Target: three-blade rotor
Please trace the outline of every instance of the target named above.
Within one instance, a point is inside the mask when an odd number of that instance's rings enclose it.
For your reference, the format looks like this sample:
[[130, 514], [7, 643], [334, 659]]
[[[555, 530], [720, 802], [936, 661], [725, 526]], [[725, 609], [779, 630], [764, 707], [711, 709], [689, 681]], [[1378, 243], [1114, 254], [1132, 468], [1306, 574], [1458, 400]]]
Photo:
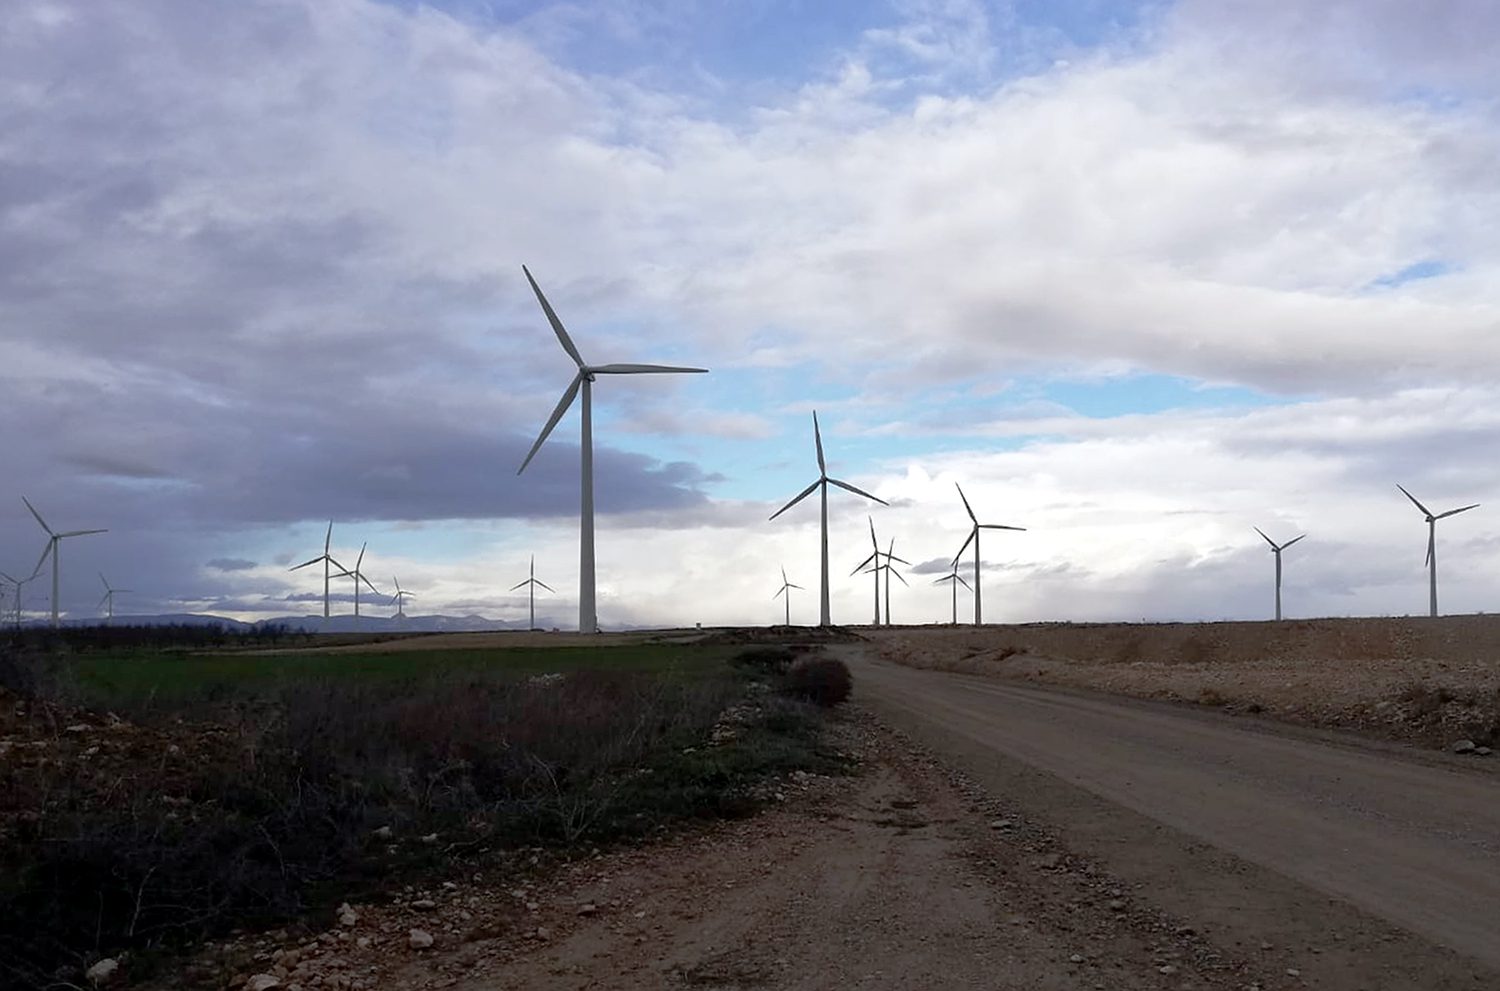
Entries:
[[827, 473], [826, 463], [816, 411], [813, 414], [815, 430], [815, 444], [820, 473], [819, 478], [812, 483], [769, 518], [772, 521], [814, 492], [821, 486], [830, 484], [883, 505], [889, 505], [886, 501], [844, 481], [830, 477]]
[[1305, 538], [1306, 534], [1302, 534], [1282, 544], [1278, 545], [1258, 527], [1253, 527], [1256, 531], [1270, 546], [1272, 552], [1278, 554], [1283, 550], [1292, 545]]

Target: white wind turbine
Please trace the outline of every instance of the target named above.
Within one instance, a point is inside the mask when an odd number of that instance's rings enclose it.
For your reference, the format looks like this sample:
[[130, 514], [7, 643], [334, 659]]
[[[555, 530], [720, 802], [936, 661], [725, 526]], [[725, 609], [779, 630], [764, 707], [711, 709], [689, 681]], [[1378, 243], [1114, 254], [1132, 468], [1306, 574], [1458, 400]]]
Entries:
[[535, 590], [538, 586], [556, 594], [555, 590], [535, 577], [534, 554], [530, 562], [529, 578], [511, 587], [510, 591], [514, 591], [524, 587], [528, 589], [529, 605], [529, 629], [536, 630], [534, 605], [535, 595]]
[[1282, 564], [1281, 551], [1304, 538], [1305, 534], [1296, 537], [1279, 546], [1257, 527], [1253, 527], [1270, 546], [1275, 558], [1275, 619], [1279, 622], [1282, 618], [1282, 603], [1281, 599], [1282, 577]]
[[816, 411], [814, 411], [815, 441], [820, 477], [769, 518], [773, 520], [805, 498], [816, 489], [821, 489], [821, 568], [820, 626], [830, 626], [830, 606], [827, 510], [828, 486], [831, 484], [884, 505], [889, 505], [883, 500], [840, 480], [828, 476]]
[[324, 563], [325, 568], [324, 595], [324, 620], [328, 619], [330, 615], [330, 582], [331, 576], [330, 565], [337, 567], [341, 573], [340, 577], [347, 573], [346, 568], [330, 555], [331, 532], [334, 521], [330, 520], [325, 538], [325, 546], [323, 554], [308, 561], [288, 569], [294, 571], [320, 562]]
[[398, 609], [397, 618], [404, 618], [404, 599], [416, 597], [415, 593], [409, 591], [403, 590], [399, 584], [399, 580], [393, 576], [393, 583], [396, 589], [395, 593], [392, 597], [391, 602], [397, 605]]
[[890, 579], [893, 574], [904, 586], [911, 587], [900, 573], [893, 568], [893, 562], [898, 562], [910, 566], [910, 562], [894, 555], [894, 538], [891, 538], [888, 547], [888, 551], [884, 553], [885, 563], [882, 567], [886, 573], [885, 588], [886, 597], [885, 606], [885, 624], [888, 626], [892, 625], [890, 599]]
[[1432, 513], [1421, 503], [1398, 483], [1398, 487], [1407, 497], [1424, 515], [1429, 527], [1429, 537], [1425, 564], [1430, 568], [1430, 616], [1437, 617], [1438, 611], [1435, 542], [1435, 524], [1437, 520], [1452, 516], [1477, 507], [1480, 504], [1473, 504], [1436, 514]]
[[980, 572], [981, 564], [979, 535], [981, 529], [1024, 531], [1025, 528], [1015, 526], [979, 523], [960, 486], [955, 483], [972, 524], [969, 536], [954, 558], [954, 568], [971, 541], [974, 546], [974, 561], [973, 572], [975, 581], [972, 589], [974, 598], [974, 626], [982, 625], [981, 580]]
[[971, 588], [958, 572], [956, 562], [952, 566], [953, 570], [949, 574], [935, 580], [933, 584], [940, 584], [946, 582], [951, 583], [952, 593], [952, 625], [957, 625], [957, 602], [956, 589], [960, 583], [967, 589]]
[[[17, 579], [0, 571], [0, 580], [13, 586], [15, 591], [15, 624], [18, 630], [22, 620], [23, 586], [38, 577], [40, 571], [35, 571], [27, 579]], [[3, 600], [0, 600], [0, 607], [3, 607]]]
[[367, 542], [362, 544], [354, 570], [344, 569], [341, 574], [334, 577], [352, 577], [354, 584], [353, 610], [356, 623], [360, 615], [360, 586], [362, 581], [376, 596], [383, 595], [369, 580], [361, 571], [362, 560], [367, 546]]
[[872, 544], [872, 553], [863, 560], [849, 575], [860, 574], [868, 568], [874, 577], [874, 590], [873, 625], [878, 627], [881, 621], [880, 598], [880, 554], [872, 517], [868, 517]]
[[71, 537], [108, 532], [106, 529], [91, 529], [56, 533], [50, 528], [37, 511], [23, 495], [23, 502], [49, 536], [49, 541], [33, 572], [33, 578], [38, 573], [50, 554], [52, 561], [52, 607], [51, 624], [54, 629], [59, 627], [59, 550], [61, 540]]
[[116, 594], [121, 593], [128, 593], [134, 591], [129, 589], [118, 589], [111, 586], [101, 571], [99, 576], [106, 590], [105, 594], [101, 599], [99, 605], [107, 607], [106, 625], [112, 623], [113, 613], [113, 599]]
[[517, 472], [522, 473], [581, 390], [581, 466], [579, 628], [584, 634], [597, 632], [594, 537], [594, 501], [591, 398], [591, 387], [598, 374], [703, 373], [708, 371], [702, 368], [631, 363], [591, 366], [586, 363], [528, 269], [523, 264], [523, 271], [562, 347], [577, 366], [577, 372]]
[[788, 579], [784, 567], [782, 567], [781, 571], [783, 578], [783, 583], [779, 591], [772, 598], [785, 597], [785, 625], [790, 627], [790, 596], [789, 591], [793, 589], [802, 590], [804, 587], [791, 583]]

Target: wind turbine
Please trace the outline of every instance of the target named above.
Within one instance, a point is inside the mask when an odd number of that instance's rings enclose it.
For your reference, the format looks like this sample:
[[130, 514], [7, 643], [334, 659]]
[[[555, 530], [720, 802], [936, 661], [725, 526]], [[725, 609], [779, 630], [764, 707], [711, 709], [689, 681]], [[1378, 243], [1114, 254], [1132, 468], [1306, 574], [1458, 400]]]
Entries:
[[954, 559], [954, 568], [971, 541], [974, 546], [974, 584], [972, 589], [974, 597], [974, 624], [978, 626], [982, 625], [981, 591], [981, 578], [980, 573], [981, 563], [979, 538], [981, 529], [1024, 531], [1025, 528], [1015, 526], [979, 523], [960, 486], [955, 483], [972, 524], [972, 528], [968, 538]]
[[404, 599], [410, 597], [416, 597], [414, 593], [402, 589], [399, 584], [399, 580], [393, 576], [393, 581], [396, 591], [391, 600], [393, 603], [397, 604], [398, 608], [397, 618], [405, 618], [403, 609], [404, 603]]
[[784, 567], [782, 567], [781, 572], [783, 576], [783, 584], [778, 592], [773, 595], [773, 599], [777, 597], [785, 597], [786, 616], [785, 625], [790, 627], [790, 597], [789, 590], [794, 589], [802, 590], [804, 587], [789, 582]]
[[527, 268], [523, 265], [523, 271], [563, 349], [577, 366], [577, 372], [517, 472], [522, 473], [570, 406], [581, 390], [581, 466], [579, 630], [584, 633], [597, 632], [594, 537], [594, 501], [591, 399], [592, 384], [598, 374], [705, 373], [703, 368], [632, 363], [591, 366], [585, 363], [563, 325]]
[[1298, 536], [1279, 546], [1257, 527], [1255, 527], [1257, 533], [1261, 535], [1270, 546], [1275, 558], [1275, 619], [1279, 622], [1282, 618], [1281, 589], [1282, 585], [1282, 564], [1281, 551], [1304, 538], [1305, 534]]
[[38, 573], [50, 554], [52, 561], [52, 611], [51, 624], [54, 629], [59, 628], [59, 547], [61, 540], [72, 537], [107, 532], [107, 529], [93, 529], [55, 533], [46, 523], [34, 507], [23, 497], [23, 501], [37, 521], [49, 536], [49, 541], [33, 572], [33, 578]]
[[885, 613], [885, 622], [887, 626], [892, 626], [890, 600], [890, 578], [893, 574], [905, 587], [910, 587], [904, 578], [892, 566], [893, 560], [910, 566], [910, 562], [898, 557], [893, 554], [894, 546], [894, 538], [890, 539], [888, 550], [884, 555], [886, 563], [882, 566], [886, 573], [885, 588], [886, 592]]
[[101, 599], [99, 605], [103, 606], [107, 605], [108, 610], [106, 620], [107, 625], [112, 622], [113, 614], [113, 596], [118, 593], [128, 593], [133, 590], [127, 589], [117, 589], [109, 585], [109, 584], [101, 572], [99, 576], [106, 590], [105, 594]]
[[952, 625], [957, 625], [957, 614], [956, 605], [957, 601], [956, 590], [958, 585], [962, 584], [966, 589], [970, 588], [969, 584], [959, 575], [955, 561], [951, 573], [935, 580], [932, 584], [939, 584], [950, 581], [952, 590]]
[[348, 577], [353, 579], [354, 585], [354, 597], [353, 604], [355, 621], [359, 619], [360, 585], [362, 581], [375, 595], [383, 595], [360, 570], [364, 554], [367, 546], [367, 542], [362, 545], [357, 559], [356, 566], [352, 571], [345, 569], [337, 577]]
[[511, 587], [510, 591], [514, 591], [524, 587], [528, 588], [529, 604], [529, 629], [536, 630], [534, 604], [535, 590], [538, 586], [556, 594], [554, 589], [534, 577], [534, 554], [530, 561], [529, 578]]
[[330, 520], [325, 539], [325, 548], [323, 554], [288, 570], [293, 571], [321, 562], [325, 564], [324, 613], [324, 620], [328, 619], [330, 615], [330, 580], [332, 576], [330, 570], [330, 565], [337, 566], [341, 573], [340, 577], [347, 573], [346, 568], [330, 555], [331, 532], [334, 521]]
[[22, 615], [23, 589], [25, 585], [38, 577], [39, 572], [35, 572], [26, 579], [17, 579], [0, 571], [0, 579], [9, 584], [13, 585], [15, 589], [15, 623], [18, 630], [20, 628]]
[[874, 612], [873, 625], [878, 627], [881, 621], [880, 602], [880, 566], [879, 562], [880, 554], [872, 517], [867, 517], [869, 521], [873, 552], [863, 560], [850, 574], [852, 576], [861, 572], [868, 568], [874, 577]]
[[1455, 515], [1477, 507], [1480, 504], [1473, 504], [1437, 514], [1433, 514], [1421, 503], [1398, 483], [1398, 487], [1407, 497], [1424, 515], [1429, 527], [1429, 538], [1425, 563], [1430, 569], [1430, 617], [1436, 617], [1438, 612], [1435, 542], [1435, 524], [1437, 520]]
[[817, 458], [821, 476], [769, 518], [773, 520], [809, 495], [816, 489], [821, 489], [821, 577], [820, 626], [830, 626], [828, 537], [827, 512], [828, 486], [831, 484], [884, 505], [888, 503], [843, 481], [828, 476], [816, 411], [813, 412]]

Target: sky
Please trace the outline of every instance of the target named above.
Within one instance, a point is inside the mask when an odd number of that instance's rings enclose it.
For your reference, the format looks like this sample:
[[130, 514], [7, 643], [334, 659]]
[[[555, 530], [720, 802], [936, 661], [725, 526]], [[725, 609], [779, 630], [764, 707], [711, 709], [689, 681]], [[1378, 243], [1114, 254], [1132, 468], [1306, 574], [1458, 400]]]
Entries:
[[[869, 552], [869, 525], [912, 565], [891, 595], [897, 623], [949, 619], [945, 573], [968, 532], [958, 482], [982, 521], [1026, 527], [983, 539], [986, 621], [1264, 619], [1272, 609], [1273, 558], [1254, 527], [1284, 542], [1288, 616], [1425, 613], [1425, 523], [1397, 482], [1435, 511], [1482, 503], [1437, 525], [1442, 611], [1478, 613], [1500, 605], [1500, 106], [1500, 7], [1487, 0], [884, 0], [604, 0], [537, 4], [515, 0], [8, 0], [0, 48], [0, 572], [30, 575], [46, 538], [20, 500], [26, 495], [55, 530], [109, 529], [63, 542], [60, 605], [67, 617], [98, 615], [102, 572], [117, 588], [116, 613], [200, 612], [249, 619], [320, 611], [321, 576], [288, 568], [318, 554], [330, 519], [334, 556], [415, 594], [407, 611], [524, 620], [528, 562], [556, 592], [537, 601], [545, 623], [577, 622], [579, 418], [570, 412], [523, 475], [516, 470], [574, 373], [522, 276], [528, 265], [587, 360], [702, 365], [709, 375], [607, 377], [594, 390], [601, 626], [779, 623], [781, 567], [794, 583], [793, 622], [817, 619], [817, 500], [767, 519], [817, 476], [811, 413], [818, 410], [831, 473], [888, 501], [886, 508], [836, 490], [830, 500], [833, 620], [869, 622], [871, 579], [848, 574]], [[28, 612], [51, 608], [46, 576], [24, 587]]]

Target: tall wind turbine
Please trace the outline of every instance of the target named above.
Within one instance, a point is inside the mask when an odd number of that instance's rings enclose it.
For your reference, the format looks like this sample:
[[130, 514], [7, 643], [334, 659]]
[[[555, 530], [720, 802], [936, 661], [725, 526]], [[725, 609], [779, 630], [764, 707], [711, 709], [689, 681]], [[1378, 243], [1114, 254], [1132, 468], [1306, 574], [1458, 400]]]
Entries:
[[113, 613], [113, 598], [115, 594], [122, 593], [128, 593], [133, 590], [127, 589], [118, 589], [111, 586], [101, 572], [99, 576], [106, 590], [105, 595], [101, 598], [99, 606], [107, 606], [106, 624], [112, 623]]
[[1261, 535], [1270, 546], [1275, 558], [1275, 619], [1279, 622], [1282, 618], [1282, 603], [1281, 599], [1282, 577], [1282, 563], [1281, 552], [1286, 548], [1294, 544], [1304, 538], [1306, 534], [1300, 535], [1285, 543], [1278, 545], [1262, 531], [1257, 527], [1255, 527], [1257, 533]]
[[873, 625], [878, 627], [881, 621], [880, 600], [880, 554], [872, 517], [867, 517], [869, 521], [872, 544], [872, 553], [863, 560], [850, 574], [852, 576], [868, 569], [874, 577], [874, 602]]
[[939, 584], [946, 582], [951, 583], [952, 593], [952, 625], [957, 625], [957, 602], [956, 589], [960, 583], [967, 589], [971, 588], [959, 573], [955, 562], [953, 569], [949, 574], [937, 579], [932, 583]]
[[802, 590], [803, 587], [789, 582], [784, 567], [782, 567], [781, 572], [783, 576], [783, 583], [780, 589], [772, 598], [784, 596], [786, 609], [785, 616], [785, 625], [790, 627], [790, 597], [789, 590], [793, 589]]
[[1435, 542], [1435, 524], [1437, 520], [1455, 515], [1477, 507], [1480, 504], [1473, 504], [1437, 514], [1433, 514], [1421, 503], [1398, 483], [1398, 487], [1407, 497], [1424, 515], [1429, 527], [1429, 537], [1425, 564], [1430, 568], [1430, 616], [1437, 617], [1438, 611]]
[[337, 577], [348, 577], [353, 579], [354, 585], [354, 596], [353, 603], [354, 615], [356, 623], [360, 615], [359, 609], [360, 603], [360, 588], [361, 582], [378, 596], [383, 594], [377, 589], [361, 571], [362, 560], [367, 546], [367, 542], [362, 545], [354, 570], [344, 569]]
[[107, 529], [91, 529], [56, 533], [50, 528], [37, 511], [23, 495], [22, 500], [49, 537], [49, 541], [33, 572], [33, 578], [50, 555], [52, 560], [52, 609], [51, 624], [54, 629], [59, 628], [59, 550], [61, 540], [72, 537], [107, 532]]
[[391, 602], [397, 605], [398, 609], [397, 618], [404, 618], [404, 598], [416, 597], [414, 593], [402, 589], [399, 584], [399, 580], [393, 576], [393, 581], [396, 591], [392, 597]]
[[522, 473], [581, 390], [581, 470], [579, 628], [584, 634], [597, 632], [594, 537], [594, 501], [591, 399], [592, 384], [598, 374], [705, 373], [703, 368], [632, 363], [591, 366], [586, 363], [528, 269], [523, 265], [523, 271], [563, 349], [577, 366], [577, 372], [517, 472]]
[[955, 566], [971, 542], [974, 546], [974, 564], [973, 568], [974, 584], [972, 589], [974, 598], [974, 625], [978, 626], [982, 624], [981, 587], [980, 529], [1024, 531], [1023, 527], [993, 524], [980, 524], [977, 519], [960, 486], [955, 483], [972, 524], [970, 535], [954, 559]]
[[[38, 577], [40, 571], [35, 571], [25, 579], [17, 579], [0, 571], [0, 581], [13, 585], [15, 590], [15, 624], [18, 630], [21, 626], [22, 616], [23, 590], [24, 586]], [[3, 600], [0, 600], [0, 607], [3, 607]]]
[[293, 571], [321, 562], [325, 564], [324, 601], [324, 620], [328, 619], [330, 615], [330, 582], [331, 576], [330, 565], [337, 567], [341, 573], [340, 577], [349, 572], [335, 559], [330, 555], [331, 532], [334, 521], [330, 520], [325, 539], [325, 546], [323, 554], [288, 570]]
[[894, 538], [890, 539], [888, 551], [884, 553], [885, 563], [882, 567], [886, 574], [885, 587], [886, 598], [885, 605], [885, 622], [887, 626], [892, 625], [890, 601], [890, 579], [893, 574], [904, 586], [911, 587], [900, 573], [893, 568], [892, 562], [898, 562], [910, 566], [910, 562], [894, 555]]
[[535, 590], [538, 586], [556, 594], [554, 589], [535, 578], [534, 559], [534, 554], [531, 558], [529, 575], [527, 579], [511, 587], [511, 592], [524, 587], [528, 588], [529, 604], [529, 629], [536, 630], [534, 605], [535, 595]]
[[821, 489], [821, 575], [820, 626], [830, 626], [830, 606], [827, 510], [828, 488], [831, 484], [884, 505], [889, 505], [885, 501], [838, 479], [828, 476], [817, 416], [814, 410], [815, 441], [820, 477], [769, 518], [773, 520], [809, 495], [816, 489]]

